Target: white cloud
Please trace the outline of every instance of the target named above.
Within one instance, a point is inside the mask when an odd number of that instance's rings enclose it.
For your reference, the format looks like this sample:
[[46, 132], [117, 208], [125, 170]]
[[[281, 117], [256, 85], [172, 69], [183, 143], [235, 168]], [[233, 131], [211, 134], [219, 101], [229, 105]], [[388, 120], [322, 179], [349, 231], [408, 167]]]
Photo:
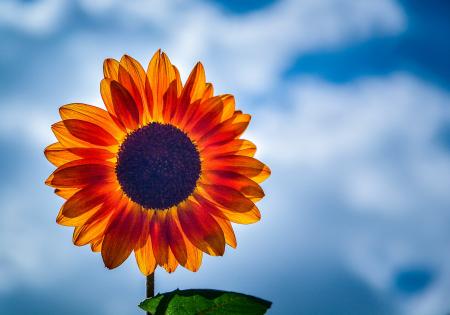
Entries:
[[402, 11], [394, 2], [389, 0], [356, 2], [349, 0], [303, 1], [288, 0], [278, 2], [269, 8], [252, 13], [244, 17], [226, 15], [211, 6], [193, 6], [169, 20], [163, 30], [163, 34], [168, 40], [162, 42], [175, 59], [180, 60], [184, 70], [192, 65], [193, 60], [200, 59], [207, 64], [210, 77], [214, 81], [232, 90], [261, 93], [269, 92], [280, 84], [280, 75], [292, 62], [295, 57], [306, 52], [340, 45], [364, 39], [377, 34], [395, 34], [404, 30], [406, 22]]
[[[399, 299], [398, 303], [404, 308], [406, 314], [443, 313], [447, 304], [450, 255], [447, 250], [450, 234], [446, 223], [449, 219], [450, 158], [447, 150], [439, 145], [436, 140], [441, 127], [450, 122], [450, 94], [432, 86], [406, 73], [398, 73], [387, 77], [365, 78], [342, 85], [334, 84], [311, 78], [303, 78], [289, 84], [287, 88], [287, 105], [269, 104], [254, 114], [256, 126], [252, 129], [252, 137], [261, 147], [260, 156], [277, 171], [290, 174], [289, 178], [275, 177], [271, 187], [279, 193], [278, 200], [293, 200], [288, 214], [295, 222], [296, 229], [307, 232], [296, 237], [315, 237], [310, 246], [338, 252], [337, 256], [347, 262], [348, 266], [380, 292], [389, 296], [395, 291], [393, 278], [399, 269], [420, 264], [438, 273], [437, 279], [428, 292], [413, 299]], [[303, 214], [300, 219], [296, 209], [302, 209]], [[276, 208], [277, 204], [269, 204], [267, 208]], [[298, 238], [299, 245], [305, 243]]]
[[[281, 74], [297, 55], [309, 51], [363, 39], [376, 34], [388, 34], [401, 32], [405, 26], [405, 17], [396, 3], [390, 0], [356, 2], [351, 0], [298, 1], [292, 0], [280, 1], [269, 7], [243, 16], [235, 16], [223, 13], [216, 7], [203, 1], [132, 1], [124, 3], [116, 0], [89, 1], [81, 0], [77, 2], [45, 0], [25, 4], [19, 1], [9, 0], [0, 4], [0, 22], [35, 34], [57, 32], [63, 25], [62, 18], [69, 17], [64, 23], [76, 23], [70, 11], [77, 6], [95, 19], [105, 18], [114, 30], [114, 36], [104, 36], [90, 29], [69, 33], [56, 48], [48, 51], [47, 57], [28, 69], [28, 78], [39, 77], [45, 86], [61, 86], [61, 79], [69, 86], [76, 86], [77, 90], [69, 89], [76, 99], [70, 100], [89, 102], [100, 105], [98, 86], [101, 74], [101, 61], [107, 57], [119, 57], [126, 52], [134, 55], [145, 64], [157, 48], [164, 47], [185, 78], [196, 60], [203, 60], [207, 69], [207, 76], [221, 93], [233, 93], [244, 107], [256, 96], [268, 97], [276, 92], [281, 93], [286, 89]], [[29, 102], [18, 93], [1, 102], [16, 105], [5, 108], [3, 131], [20, 119], [16, 118]], [[49, 133], [44, 130], [46, 112], [28, 116], [28, 123], [22, 125], [27, 131], [33, 143], [36, 137], [41, 137], [40, 144], [49, 140]], [[48, 66], [55, 70], [55, 63], [62, 63], [59, 69], [68, 69], [61, 75], [68, 74], [62, 79], [49, 72], [41, 73]], [[34, 108], [46, 108], [42, 100], [33, 100]], [[149, 32], [135, 32], [150, 26]], [[133, 29], [126, 28], [129, 23]], [[81, 25], [72, 25], [75, 29]], [[35, 80], [28, 83], [35, 85]]]
[[446, 192], [439, 187], [449, 184], [450, 162], [445, 152], [437, 149], [435, 141], [439, 128], [450, 119], [450, 111], [446, 105], [449, 101], [449, 95], [407, 74], [398, 74], [385, 78], [364, 79], [344, 85], [336, 85], [313, 79], [303, 79], [297, 82], [292, 82], [287, 89], [289, 103], [282, 106], [272, 103], [255, 115], [260, 123], [265, 122], [255, 134], [258, 143], [262, 143], [262, 153], [267, 159], [300, 169], [312, 170], [323, 176], [331, 174], [339, 178], [341, 192], [355, 203], [355, 208], [365, 208], [386, 209], [390, 214], [410, 208], [416, 202], [410, 195], [412, 190], [434, 199], [447, 200]]
[[[342, 0], [305, 1], [289, 0], [279, 1], [269, 7], [241, 16], [226, 14], [217, 7], [204, 1], [152, 1], [142, 0], [125, 2], [114, 0], [90, 1], [80, 0], [76, 2], [47, 0], [25, 5], [16, 1], [10, 0], [4, 3], [0, 15], [0, 23], [35, 33], [56, 31], [68, 23], [79, 23], [78, 18], [71, 15], [76, 5], [89, 16], [106, 24], [114, 31], [115, 36], [99, 38], [97, 33], [90, 29], [86, 32], [70, 34], [66, 41], [74, 43], [74, 52], [82, 55], [85, 51], [91, 55], [120, 47], [119, 54], [131, 51], [135, 51], [147, 61], [153, 51], [160, 47], [168, 51], [170, 56], [178, 63], [185, 77], [195, 61], [201, 60], [208, 66], [208, 78], [226, 90], [240, 91], [244, 94], [253, 93], [270, 93], [282, 83], [280, 76], [298, 55], [311, 51], [337, 46], [379, 35], [398, 34], [405, 29], [406, 22], [404, 14], [394, 0], [364, 1]], [[72, 18], [62, 23], [64, 15]], [[72, 24], [72, 28], [82, 27], [82, 24]], [[85, 41], [88, 45], [79, 45]]]
[[49, 126], [57, 121], [52, 121], [49, 116], [41, 111], [24, 107], [27, 102], [25, 101], [15, 103], [11, 101], [6, 103], [11, 107], [0, 107], [0, 135], [4, 137], [13, 138], [19, 138], [23, 141], [26, 141], [26, 145], [41, 148], [53, 142], [54, 142], [54, 137]]
[[5, 25], [29, 33], [39, 35], [50, 33], [60, 26], [66, 12], [67, 1], [53, 0], [47, 0], [33, 1], [29, 3], [23, 3], [22, 1], [12, 0], [4, 0], [0, 2], [0, 26]]

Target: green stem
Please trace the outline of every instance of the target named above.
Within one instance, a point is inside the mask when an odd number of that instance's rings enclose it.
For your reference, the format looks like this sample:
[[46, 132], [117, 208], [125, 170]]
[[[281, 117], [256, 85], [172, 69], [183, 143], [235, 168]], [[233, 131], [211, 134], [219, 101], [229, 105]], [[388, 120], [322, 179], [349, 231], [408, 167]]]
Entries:
[[[146, 277], [146, 297], [149, 298], [153, 297], [154, 295], [154, 272]], [[149, 311], [148, 313], [147, 311], [147, 315], [150, 315]]]

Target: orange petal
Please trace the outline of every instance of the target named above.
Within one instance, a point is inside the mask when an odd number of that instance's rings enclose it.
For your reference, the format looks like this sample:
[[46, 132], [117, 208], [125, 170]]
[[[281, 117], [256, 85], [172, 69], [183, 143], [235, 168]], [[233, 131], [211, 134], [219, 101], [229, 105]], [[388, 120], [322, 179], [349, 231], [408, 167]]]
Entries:
[[62, 214], [62, 210], [61, 208], [57, 216], [56, 221], [59, 225], [68, 226], [72, 226], [74, 227], [83, 225], [86, 221], [96, 213], [99, 208], [99, 206], [97, 206], [85, 212], [78, 216], [73, 218], [66, 217]]
[[151, 89], [151, 94], [153, 98], [153, 106], [151, 109], [150, 113], [154, 121], [161, 121], [162, 115], [161, 110], [163, 106], [163, 97], [172, 81], [176, 80], [176, 74], [172, 65], [168, 57], [165, 53], [161, 53], [161, 50], [158, 50], [154, 55], [151, 60], [148, 66], [147, 73], [147, 77], [148, 85], [146, 88], [147, 90]]
[[65, 151], [67, 151], [79, 157], [86, 159], [91, 159], [108, 160], [113, 159], [117, 156], [116, 155], [110, 151], [104, 149], [96, 148], [69, 148]]
[[219, 207], [221, 212], [217, 214], [219, 216], [229, 220], [232, 222], [240, 224], [252, 224], [258, 222], [261, 218], [261, 214], [259, 210], [255, 205], [250, 211], [246, 212], [234, 212], [227, 209], [221, 208]]
[[231, 118], [235, 112], [235, 100], [234, 96], [229, 94], [224, 94], [226, 95], [222, 95], [222, 100], [224, 107], [223, 113], [222, 116], [221, 121], [224, 121]]
[[211, 185], [200, 183], [199, 186], [203, 188], [206, 193], [209, 197], [208, 199], [213, 202], [225, 208], [235, 212], [247, 212], [251, 210], [255, 205], [253, 202], [238, 191], [232, 188], [220, 185]]
[[203, 93], [202, 102], [203, 102], [212, 97], [213, 97], [214, 91], [213, 85], [210, 83], [206, 83], [205, 86], [204, 95]]
[[131, 95], [135, 103], [139, 113], [140, 119], [140, 123], [144, 122], [143, 121], [144, 109], [144, 103], [146, 102], [145, 93], [145, 85], [146, 75], [144, 70], [138, 61], [129, 56], [125, 55], [121, 58], [118, 74], [118, 80], [122, 86], [126, 88]]
[[[106, 196], [101, 206], [94, 211], [87, 220], [79, 220], [80, 225], [76, 227], [73, 237], [73, 243], [78, 246], [82, 246], [94, 242], [98, 239], [103, 237], [107, 227], [112, 218], [114, 218], [117, 213], [117, 205], [120, 204], [123, 194], [114, 192]], [[63, 217], [66, 223], [73, 222], [67, 217]], [[88, 217], [84, 213], [79, 216]], [[89, 213], [92, 213], [90, 210]]]
[[101, 250], [103, 240], [103, 236], [101, 237], [100, 237], [95, 240], [91, 243], [91, 250], [94, 252], [100, 252]]
[[184, 267], [191, 271], [195, 272], [198, 271], [201, 265], [202, 261], [203, 252], [193, 245], [187, 238], [183, 232], [183, 237], [185, 241], [187, 252], [187, 256], [188, 258], [186, 263]]
[[225, 143], [239, 137], [247, 128], [250, 120], [251, 115], [241, 114], [235, 114], [233, 117], [225, 121], [218, 125], [213, 129], [197, 141], [200, 147], [221, 143]]
[[62, 146], [67, 147], [93, 147], [92, 143], [87, 142], [73, 136], [68, 130], [65, 125], [63, 121], [61, 121], [56, 123], [51, 126], [52, 131], [57, 139], [61, 144]]
[[220, 217], [231, 221], [232, 222], [242, 224], [249, 224], [254, 223], [260, 220], [261, 215], [257, 207], [255, 205], [250, 211], [244, 212], [236, 212], [231, 209], [228, 209], [215, 204], [204, 198], [201, 194], [197, 193], [193, 196], [208, 212], [216, 217]]
[[188, 199], [178, 207], [177, 213], [183, 230], [188, 239], [198, 248], [206, 253], [215, 256], [220, 256], [224, 254], [225, 246], [225, 240], [223, 232], [220, 226], [208, 212], [198, 204]]
[[187, 261], [182, 265], [189, 270], [195, 272], [200, 268], [202, 261], [203, 252], [196, 247], [192, 244], [184, 233], [179, 220], [176, 212], [173, 212], [172, 219], [173, 219], [172, 223], [176, 224], [178, 230], [183, 238], [183, 242], [185, 246], [186, 250]]
[[175, 74], [175, 81], [177, 85], [177, 96], [180, 97], [183, 89], [183, 87], [179, 71], [176, 66], [172, 65], [173, 70]]
[[103, 211], [102, 215], [94, 215], [86, 221], [86, 223], [81, 226], [76, 227], [73, 234], [73, 243], [78, 246], [83, 246], [94, 241], [100, 237], [103, 236], [113, 212], [111, 211]]
[[119, 82], [108, 79], [103, 79], [101, 82], [101, 94], [106, 107], [110, 113], [117, 117], [117, 118], [128, 130], [132, 130], [136, 129], [139, 123], [139, 111], [137, 106], [133, 98], [130, 94]]
[[125, 199], [124, 204], [107, 228], [103, 242], [101, 251], [103, 260], [107, 268], [112, 269], [117, 267], [123, 263], [128, 257], [138, 241], [142, 231], [142, 226], [143, 220], [141, 214], [141, 210], [137, 208], [134, 204]]
[[169, 123], [171, 122], [177, 107], [178, 103], [178, 94], [177, 81], [175, 80], [170, 83], [170, 84], [165, 94], [164, 93], [163, 101], [162, 118], [164, 122]]
[[61, 197], [67, 200], [68, 199], [74, 195], [78, 190], [79, 192], [79, 188], [58, 188], [56, 189], [55, 190], [55, 194], [56, 194]]
[[68, 119], [77, 119], [87, 121], [95, 124], [103, 128], [115, 138], [119, 141], [123, 139], [126, 134], [126, 132], [121, 124], [117, 122], [116, 118], [106, 111], [100, 108], [93, 106], [85, 104], [73, 103], [62, 106], [59, 111], [60, 115], [63, 120]]
[[66, 163], [84, 158], [93, 159], [97, 159], [106, 160], [115, 158], [115, 154], [109, 151], [104, 149], [92, 148], [67, 148], [63, 147], [60, 143], [54, 143], [46, 148], [44, 152], [45, 155], [50, 162], [56, 166], [60, 166]]
[[169, 243], [167, 238], [165, 226], [166, 214], [164, 210], [156, 210], [152, 218], [150, 225], [150, 236], [151, 234], [153, 252], [157, 263], [162, 266], [168, 263], [168, 259]]
[[205, 170], [226, 170], [235, 172], [241, 174], [250, 178], [256, 182], [261, 183], [270, 176], [271, 172], [269, 168], [265, 164], [254, 158], [245, 156], [232, 155], [230, 156], [220, 156], [213, 159], [205, 159], [202, 167]]
[[140, 238], [135, 249], [135, 257], [140, 270], [143, 274], [147, 276], [154, 272], [156, 265], [156, 261], [153, 253], [151, 237], [150, 236], [150, 224], [153, 213], [153, 211], [145, 210], [143, 214], [143, 226]]
[[169, 245], [172, 252], [177, 260], [181, 265], [185, 265], [187, 261], [187, 251], [185, 242], [176, 221], [177, 220], [176, 215], [176, 210], [172, 208], [172, 209], [168, 210], [166, 217], [166, 224], [167, 234], [169, 241]]
[[224, 144], [219, 144], [213, 145], [203, 148], [201, 154], [206, 158], [211, 158], [220, 156], [235, 155], [239, 155], [253, 157], [256, 152], [256, 146], [251, 141], [243, 139], [236, 139]]
[[61, 166], [52, 173], [46, 181], [47, 185], [60, 188], [65, 188], [63, 187], [71, 188], [82, 187], [90, 184], [114, 182], [115, 178], [114, 164], [106, 161], [91, 159], [81, 159], [83, 160], [78, 160], [67, 163]]
[[46, 157], [53, 165], [57, 166], [57, 167], [74, 160], [80, 159], [79, 155], [74, 154], [67, 150], [58, 142], [50, 145], [45, 148], [44, 153]]
[[199, 61], [194, 67], [189, 76], [184, 87], [181, 96], [182, 103], [184, 101], [191, 103], [202, 98], [205, 92], [206, 86], [206, 80], [204, 68], [202, 64]]
[[109, 133], [104, 129], [96, 124], [81, 120], [75, 119], [66, 119], [68, 120], [63, 120], [63, 122], [68, 131], [75, 137], [89, 143], [100, 146], [106, 146], [118, 145], [118, 141]]
[[[204, 118], [208, 113], [212, 112], [216, 112], [220, 109], [220, 114], [218, 118], [214, 115], [215, 121], [210, 121], [209, 125], [214, 126], [221, 122], [223, 117], [223, 111], [226, 110], [224, 101], [228, 100], [228, 95], [221, 95], [209, 98], [205, 100], [195, 102], [190, 105], [185, 113], [181, 123], [179, 123], [180, 127], [190, 131], [201, 119], [205, 121], [201, 124], [205, 124], [209, 120]], [[207, 132], [205, 131], [203, 134]]]
[[117, 60], [110, 58], [106, 59], [105, 58], [103, 65], [103, 69], [104, 77], [107, 78], [118, 81], [118, 77], [119, 63]]
[[79, 216], [85, 213], [99, 205], [103, 203], [107, 199], [110, 194], [114, 194], [113, 187], [106, 185], [91, 185], [84, 188], [77, 192], [65, 202], [61, 209], [61, 213], [68, 218], [74, 218]]
[[[190, 131], [193, 125], [202, 117], [207, 114], [208, 110], [204, 110], [204, 106], [202, 106], [202, 102], [201, 100], [197, 100], [189, 105], [185, 112], [183, 116], [178, 119], [179, 120], [172, 122], [176, 125], [180, 128], [180, 129], [185, 130], [190, 133]], [[174, 115], [176, 114], [176, 110], [178, 106], [178, 102], [176, 105], [177, 105], [173, 111]], [[199, 113], [203, 113], [201, 115], [197, 114]]]
[[214, 128], [220, 123], [220, 118], [222, 114], [223, 110], [223, 104], [220, 97], [216, 97], [208, 99], [202, 106], [209, 108], [198, 120], [196, 116], [191, 118], [195, 123], [190, 124], [189, 128], [189, 134], [194, 136], [197, 139], [201, 139], [202, 136], [206, 134]]
[[[224, 94], [213, 97], [203, 98], [199, 105], [194, 106], [190, 105], [187, 110], [180, 125], [181, 126], [187, 129], [189, 129], [202, 117], [211, 110], [215, 103], [219, 100], [221, 101], [222, 113], [221, 111], [220, 122], [222, 122], [231, 118], [235, 112], [235, 100], [233, 95], [228, 94]], [[207, 89], [204, 94], [207, 95]]]
[[212, 171], [204, 171], [202, 175], [206, 183], [213, 185], [221, 185], [229, 187], [240, 192], [245, 196], [252, 199], [254, 201], [262, 199], [264, 196], [264, 192], [260, 186], [255, 182], [247, 177], [237, 173], [228, 171], [210, 170]]
[[201, 100], [204, 94], [206, 87], [206, 80], [203, 66], [200, 62], [195, 65], [188, 78], [180, 96], [180, 101], [175, 116], [175, 121], [180, 122], [184, 116], [190, 104], [191, 104], [198, 100]]
[[224, 233], [226, 243], [232, 247], [235, 248], [237, 247], [237, 243], [235, 235], [232, 227], [230, 221], [219, 216], [215, 216], [213, 215], [214, 218], [221, 228]]
[[172, 251], [169, 246], [168, 251], [168, 258], [166, 263], [161, 266], [169, 273], [171, 273], [175, 271], [178, 265], [178, 263]]

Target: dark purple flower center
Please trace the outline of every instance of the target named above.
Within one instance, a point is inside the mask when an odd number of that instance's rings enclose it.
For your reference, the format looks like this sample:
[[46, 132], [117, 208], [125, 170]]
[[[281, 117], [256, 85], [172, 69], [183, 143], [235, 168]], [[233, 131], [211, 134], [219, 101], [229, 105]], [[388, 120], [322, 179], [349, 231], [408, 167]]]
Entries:
[[201, 165], [199, 153], [196, 146], [184, 132], [170, 124], [150, 123], [128, 135], [119, 150], [116, 171], [118, 180], [123, 190], [132, 200], [146, 208], [165, 209], [175, 205], [186, 199], [194, 190], [201, 171]]

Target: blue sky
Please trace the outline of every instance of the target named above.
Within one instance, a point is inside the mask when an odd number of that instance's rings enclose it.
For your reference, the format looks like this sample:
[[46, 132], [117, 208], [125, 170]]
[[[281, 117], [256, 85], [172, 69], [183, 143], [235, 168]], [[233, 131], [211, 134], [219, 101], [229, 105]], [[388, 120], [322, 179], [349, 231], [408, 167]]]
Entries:
[[238, 242], [237, 250], [227, 249], [224, 258], [206, 257], [198, 274], [179, 269], [173, 275], [157, 270], [156, 290], [161, 292], [179, 288], [216, 288], [234, 290], [263, 297], [274, 302], [270, 314], [442, 314], [450, 312], [450, 228], [450, 58], [450, 6], [443, 1], [268, 0], [264, 1], [172, 1], [64, 0], [5, 0], [0, 3], [0, 171], [0, 314], [141, 314], [136, 306], [144, 295], [144, 280], [132, 259], [113, 271], [105, 270], [99, 255], [71, 245], [71, 229], [57, 226], [54, 219], [62, 202], [42, 183], [53, 168], [43, 157], [43, 148], [54, 140], [49, 126], [58, 119], [58, 107], [66, 103], [81, 102], [102, 106], [99, 91], [103, 59], [129, 54], [146, 64], [156, 49], [162, 48], [179, 68], [184, 79], [198, 59], [205, 65], [208, 80], [214, 83], [218, 93], [234, 93], [240, 108], [252, 114], [253, 118], [247, 136], [258, 144], [258, 157], [272, 167], [273, 175], [264, 185], [267, 197], [259, 204], [264, 218], [257, 225], [235, 226]]

